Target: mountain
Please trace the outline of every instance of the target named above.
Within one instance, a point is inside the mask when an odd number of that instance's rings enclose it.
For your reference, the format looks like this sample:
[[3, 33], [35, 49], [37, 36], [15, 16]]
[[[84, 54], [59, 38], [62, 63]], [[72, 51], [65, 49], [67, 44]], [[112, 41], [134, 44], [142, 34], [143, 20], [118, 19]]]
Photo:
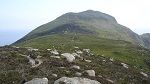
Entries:
[[141, 35], [141, 37], [143, 41], [145, 46], [147, 46], [147, 48], [150, 48], [150, 33], [146, 33], [146, 34]]
[[111, 57], [117, 60], [119, 60], [123, 62], [131, 64], [132, 66], [136, 66], [137, 68], [142, 69], [149, 72], [150, 70], [149, 65], [150, 67], [149, 59], [150, 61], [150, 54], [147, 54], [150, 52], [148, 48], [149, 46], [149, 34], [139, 35], [135, 33], [128, 28], [119, 24], [114, 17], [111, 16], [107, 14], [96, 11], [90, 10], [88, 10], [83, 12], [77, 13], [67, 13], [59, 17], [52, 21], [37, 28], [13, 44], [12, 43], [13, 46], [26, 47], [31, 47], [41, 49], [49, 49], [54, 48], [63, 51], [72, 52], [74, 46], [77, 46], [81, 48], [87, 48], [92, 50], [92, 53], [97, 54], [108, 57]]
[[16, 84], [35, 84], [39, 83], [54, 84], [66, 84], [66, 82], [70, 84], [78, 83], [79, 84], [94, 84], [150, 84], [150, 53], [149, 46], [150, 42], [149, 37], [150, 39], [150, 34], [138, 35], [128, 28], [119, 24], [114, 17], [107, 14], [92, 10], [88, 10], [83, 12], [77, 13], [67, 13], [59, 17], [52, 21], [37, 28], [16, 42], [9, 46], [0, 47], [0, 82], [4, 84], [11, 84], [12, 82]]
[[21, 39], [16, 42], [15, 44], [19, 44], [29, 40], [37, 38], [43, 36], [58, 34], [64, 34], [81, 35], [90, 35], [102, 38], [112, 39], [117, 40], [122, 40], [130, 42], [134, 44], [140, 45], [143, 46], [148, 46], [143, 44], [147, 44], [148, 43], [144, 43], [143, 39], [137, 34], [132, 31], [128, 28], [117, 23], [116, 19], [113, 17], [107, 14], [96, 11], [90, 10], [88, 10], [83, 12], [77, 13], [67, 13], [57, 18], [53, 21], [43, 25], [37, 28]]

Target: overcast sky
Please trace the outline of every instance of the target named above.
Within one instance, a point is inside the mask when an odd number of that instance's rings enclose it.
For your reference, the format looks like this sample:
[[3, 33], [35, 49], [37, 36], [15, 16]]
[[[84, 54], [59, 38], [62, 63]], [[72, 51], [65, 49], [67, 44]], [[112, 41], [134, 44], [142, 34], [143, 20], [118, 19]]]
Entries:
[[103, 12], [111, 15], [115, 17], [119, 23], [130, 28], [130, 29], [139, 34], [148, 33], [150, 33], [150, 4], [150, 0], [0, 0], [0, 45], [4, 45], [12, 43], [26, 34], [37, 27], [43, 24], [51, 21], [63, 14], [69, 12], [79, 12], [87, 10], [94, 10]]

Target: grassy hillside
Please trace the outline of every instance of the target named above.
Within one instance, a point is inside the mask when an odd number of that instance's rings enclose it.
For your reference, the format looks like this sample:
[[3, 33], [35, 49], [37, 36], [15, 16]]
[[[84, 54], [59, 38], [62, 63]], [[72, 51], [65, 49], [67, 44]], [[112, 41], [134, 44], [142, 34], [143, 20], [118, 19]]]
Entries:
[[91, 49], [93, 53], [106, 56], [107, 57], [113, 57], [115, 59], [122, 61], [126, 63], [128, 63], [139, 68], [143, 69], [147, 71], [150, 71], [150, 66], [149, 62], [146, 61], [150, 59], [150, 52], [149, 50], [142, 47], [137, 46], [132, 44], [132, 43], [124, 41], [118, 40], [113, 40], [96, 37], [88, 35], [76, 35], [76, 36], [71, 34], [69, 35], [62, 34], [58, 35], [58, 34], [56, 35], [51, 35], [40, 37], [23, 42], [24, 43], [17, 44], [17, 46], [26, 47], [30, 47], [42, 49], [52, 48], [55, 47], [57, 49], [65, 51], [72, 51], [74, 46], [80, 46], [82, 48], [87, 48]]
[[[42, 36], [55, 34], [59, 34], [60, 32], [58, 31], [61, 31], [61, 33], [70, 32], [68, 31], [70, 28], [70, 31], [75, 29], [78, 31], [73, 31], [74, 33], [79, 34], [84, 34], [85, 32], [90, 34], [93, 35], [93, 34], [98, 37], [117, 40], [122, 40], [134, 43], [135, 44], [144, 46], [144, 43], [140, 36], [135, 33], [128, 28], [119, 24], [115, 19], [115, 18], [107, 14], [102, 13], [97, 11], [87, 10], [89, 11], [86, 11], [78, 13], [67, 13], [57, 18], [51, 22], [50, 22], [39, 27], [32, 31], [24, 37], [16, 42], [15, 44], [23, 42], [30, 39], [35, 38]], [[78, 32], [81, 31], [84, 30], [84, 32]]]

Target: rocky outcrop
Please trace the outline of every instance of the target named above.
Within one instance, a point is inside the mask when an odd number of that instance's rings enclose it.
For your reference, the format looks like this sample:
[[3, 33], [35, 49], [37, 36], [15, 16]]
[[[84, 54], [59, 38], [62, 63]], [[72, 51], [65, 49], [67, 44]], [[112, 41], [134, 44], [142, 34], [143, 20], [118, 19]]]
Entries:
[[73, 55], [69, 53], [62, 53], [64, 54], [60, 54], [65, 58], [66, 58], [68, 62], [73, 62], [75, 59], [74, 55]]
[[26, 84], [48, 84], [48, 79], [46, 78], [36, 78], [32, 79], [32, 80], [25, 83]]
[[63, 77], [59, 79], [54, 82], [54, 84], [101, 84], [101, 83], [95, 80], [93, 80], [86, 78], [81, 78], [77, 77], [71, 78], [67, 77]]

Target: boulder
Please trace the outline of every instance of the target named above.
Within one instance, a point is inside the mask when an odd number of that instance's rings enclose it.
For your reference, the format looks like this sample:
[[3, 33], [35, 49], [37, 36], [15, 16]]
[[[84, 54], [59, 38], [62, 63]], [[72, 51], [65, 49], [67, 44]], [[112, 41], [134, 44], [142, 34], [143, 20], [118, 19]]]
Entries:
[[23, 84], [48, 84], [48, 79], [46, 78], [36, 78], [32, 79], [32, 80], [25, 83]]
[[72, 62], [76, 59], [75, 58], [72, 54], [68, 53], [65, 53], [61, 54], [61, 55], [66, 58], [68, 62]]
[[71, 78], [67, 77], [63, 77], [59, 79], [54, 82], [54, 84], [101, 84], [101, 83], [95, 80], [93, 80], [86, 78], [75, 77]]
[[90, 76], [96, 77], [95, 76], [95, 71], [93, 70], [86, 70], [85, 72]]

